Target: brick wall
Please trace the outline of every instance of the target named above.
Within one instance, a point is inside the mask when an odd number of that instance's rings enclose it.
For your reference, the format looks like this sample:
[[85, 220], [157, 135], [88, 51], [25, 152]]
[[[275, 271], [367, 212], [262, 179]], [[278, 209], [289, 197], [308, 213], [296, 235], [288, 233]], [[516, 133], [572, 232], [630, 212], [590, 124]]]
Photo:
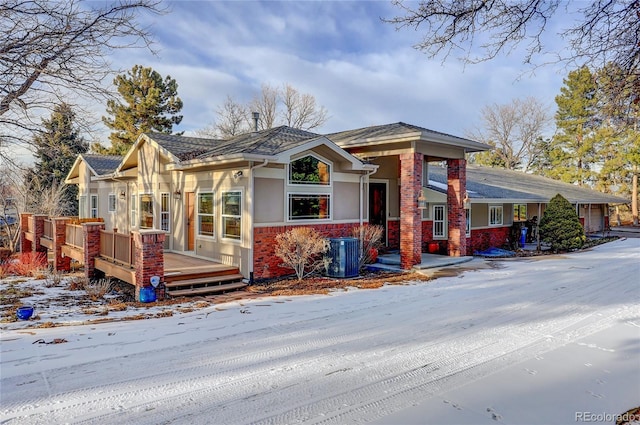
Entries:
[[463, 207], [463, 199], [466, 188], [466, 160], [462, 159], [447, 159], [447, 168], [448, 187], [447, 196], [448, 228], [448, 250], [449, 256], [464, 256], [467, 254], [465, 233], [466, 225], [465, 211]]
[[152, 230], [148, 231], [144, 231], [133, 232], [134, 243], [135, 269], [135, 299], [140, 302], [140, 289], [144, 287], [151, 287], [150, 278], [156, 276], [160, 277], [160, 283], [155, 290], [157, 299], [163, 299], [165, 296], [164, 273], [164, 250], [165, 232], [156, 231]]
[[421, 193], [422, 189], [422, 173], [423, 155], [420, 153], [400, 154], [400, 227], [402, 230], [400, 233], [400, 262], [403, 269], [410, 269], [416, 264], [420, 264], [421, 260], [422, 244], [422, 235], [421, 212], [417, 205], [417, 200]]
[[480, 229], [476, 230], [472, 229], [470, 238], [467, 238], [467, 242], [468, 248], [467, 255], [472, 255], [476, 251], [481, 251], [493, 247], [502, 248], [507, 242], [510, 231], [510, 227], [500, 227]]
[[400, 245], [400, 221], [396, 220], [392, 221], [387, 221], [387, 233], [388, 231], [387, 238], [388, 242], [387, 246], [391, 249], [395, 250], [399, 249]]
[[71, 271], [71, 258], [62, 256], [62, 247], [65, 243], [66, 239], [66, 223], [71, 220], [68, 218], [52, 218], [53, 230], [54, 260], [54, 270], [59, 271]]
[[267, 227], [258, 227], [254, 229], [254, 280], [268, 279], [293, 274], [293, 269], [280, 267], [282, 260], [275, 255], [276, 236], [289, 230], [298, 227], [311, 227], [320, 232], [323, 236], [328, 238], [352, 236], [352, 229], [360, 224], [358, 223], [350, 223], [306, 225], [294, 225]]
[[105, 229], [104, 223], [86, 223], [82, 224], [84, 236], [84, 244], [83, 248], [85, 277], [92, 279], [98, 276], [95, 267], [95, 258], [100, 255], [100, 231]]
[[29, 228], [29, 220], [33, 215], [29, 213], [20, 213], [20, 240], [21, 252], [25, 253], [26, 252], [32, 252], [32, 242], [26, 238], [26, 233]]
[[44, 235], [44, 222], [48, 217], [44, 215], [37, 214], [33, 216], [34, 220], [34, 239], [32, 247], [34, 252], [47, 252], [47, 248], [41, 245], [41, 239]]

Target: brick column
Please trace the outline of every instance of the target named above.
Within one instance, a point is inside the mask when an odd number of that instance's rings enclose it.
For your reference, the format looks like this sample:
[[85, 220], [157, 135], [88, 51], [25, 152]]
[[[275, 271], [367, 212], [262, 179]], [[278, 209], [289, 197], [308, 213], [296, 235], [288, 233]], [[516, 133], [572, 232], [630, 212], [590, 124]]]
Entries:
[[421, 216], [421, 210], [418, 209], [417, 200], [420, 195], [422, 188], [422, 170], [423, 154], [420, 153], [400, 154], [400, 261], [402, 269], [410, 269], [415, 265], [421, 262], [422, 229]]
[[21, 252], [23, 253], [32, 251], [32, 242], [26, 238], [26, 234], [29, 229], [29, 220], [32, 216], [32, 213], [20, 213], [20, 240]]
[[466, 159], [447, 159], [447, 174], [448, 182], [447, 199], [448, 221], [448, 252], [449, 256], [457, 257], [466, 255], [466, 218], [463, 203], [464, 194], [466, 190]]
[[33, 231], [34, 235], [34, 239], [32, 247], [33, 252], [46, 252], [47, 248], [41, 245], [41, 239], [44, 234], [44, 220], [49, 217], [41, 214], [37, 214], [33, 216], [34, 220], [34, 227]]
[[85, 277], [92, 279], [97, 276], [95, 265], [95, 258], [100, 255], [100, 230], [105, 230], [105, 223], [96, 222], [92, 223], [82, 223], [84, 239], [83, 243], [84, 267]]
[[71, 271], [71, 258], [62, 256], [62, 247], [66, 241], [66, 224], [71, 220], [66, 217], [61, 217], [59, 218], [52, 218], [53, 232], [54, 258], [54, 270], [59, 271]]
[[156, 289], [156, 299], [164, 299], [165, 295], [164, 274], [164, 243], [166, 232], [158, 230], [141, 230], [133, 233], [135, 249], [134, 255], [135, 269], [135, 297], [136, 301], [140, 301], [140, 288], [151, 286], [150, 279], [153, 275], [160, 277], [160, 283]]

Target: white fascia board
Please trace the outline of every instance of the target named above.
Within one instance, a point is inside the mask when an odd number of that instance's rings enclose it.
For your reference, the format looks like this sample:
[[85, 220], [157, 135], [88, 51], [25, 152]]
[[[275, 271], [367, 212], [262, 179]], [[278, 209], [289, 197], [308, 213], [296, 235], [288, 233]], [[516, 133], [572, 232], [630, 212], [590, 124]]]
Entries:
[[263, 162], [266, 160], [272, 162], [278, 162], [278, 157], [276, 156], [259, 155], [239, 153], [237, 154], [219, 156], [203, 159], [194, 159], [173, 164], [168, 164], [166, 167], [167, 170], [187, 170], [193, 168], [197, 168], [214, 165], [222, 165], [245, 161], [258, 161]]

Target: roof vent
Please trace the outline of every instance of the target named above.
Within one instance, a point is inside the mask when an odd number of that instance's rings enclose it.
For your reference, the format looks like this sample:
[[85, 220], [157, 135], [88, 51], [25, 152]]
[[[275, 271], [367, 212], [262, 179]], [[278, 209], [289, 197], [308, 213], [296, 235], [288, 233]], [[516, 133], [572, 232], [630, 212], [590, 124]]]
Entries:
[[259, 114], [259, 112], [252, 112], [252, 115], [254, 123], [254, 131], [257, 132], [258, 132]]

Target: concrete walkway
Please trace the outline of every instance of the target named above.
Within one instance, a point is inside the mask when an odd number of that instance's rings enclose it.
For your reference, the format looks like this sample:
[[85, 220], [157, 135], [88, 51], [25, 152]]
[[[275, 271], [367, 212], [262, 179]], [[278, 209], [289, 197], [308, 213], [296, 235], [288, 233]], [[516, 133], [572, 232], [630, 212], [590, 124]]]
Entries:
[[[451, 257], [442, 255], [423, 253], [421, 259], [421, 263], [412, 268], [421, 270], [426, 269], [443, 267], [461, 264], [470, 261], [474, 258], [473, 256]], [[400, 264], [400, 254], [398, 253], [381, 254], [378, 258], [378, 262], [367, 266], [371, 270], [402, 271]]]

